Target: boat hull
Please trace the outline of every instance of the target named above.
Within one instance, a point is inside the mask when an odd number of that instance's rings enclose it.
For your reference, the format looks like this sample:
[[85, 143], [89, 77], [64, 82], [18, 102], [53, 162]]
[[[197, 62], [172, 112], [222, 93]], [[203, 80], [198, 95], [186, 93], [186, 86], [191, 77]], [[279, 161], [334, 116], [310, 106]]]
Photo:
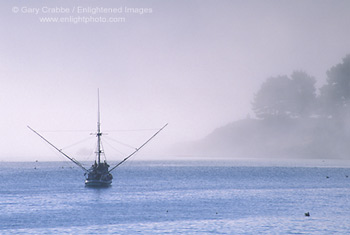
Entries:
[[100, 180], [88, 179], [86, 180], [85, 181], [85, 186], [90, 187], [109, 187], [111, 185], [112, 181], [113, 180]]

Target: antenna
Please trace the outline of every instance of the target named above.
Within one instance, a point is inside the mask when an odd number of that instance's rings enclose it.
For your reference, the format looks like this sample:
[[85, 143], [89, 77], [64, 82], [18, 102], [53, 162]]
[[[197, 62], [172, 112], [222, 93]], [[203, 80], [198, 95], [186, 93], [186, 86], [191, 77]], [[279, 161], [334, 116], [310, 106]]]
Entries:
[[98, 113], [97, 130], [97, 134], [96, 134], [98, 139], [97, 142], [97, 155], [98, 165], [100, 165], [101, 153], [102, 152], [101, 149], [101, 135], [102, 135], [101, 131], [100, 114], [100, 102], [99, 93], [99, 89], [97, 90], [98, 96]]
[[98, 132], [100, 132], [100, 104], [99, 91], [99, 87], [97, 91], [98, 97], [98, 119], [97, 126], [98, 124], [97, 128], [98, 126]]

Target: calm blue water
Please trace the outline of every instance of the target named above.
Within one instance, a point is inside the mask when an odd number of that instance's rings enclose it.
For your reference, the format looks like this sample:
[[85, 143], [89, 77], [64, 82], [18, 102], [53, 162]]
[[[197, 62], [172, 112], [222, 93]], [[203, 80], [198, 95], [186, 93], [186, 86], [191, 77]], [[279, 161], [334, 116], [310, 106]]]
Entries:
[[[305, 167], [244, 165], [236, 162], [168, 162], [129, 162], [115, 170], [113, 186], [105, 189], [85, 188], [83, 171], [64, 162], [38, 163], [1, 163], [0, 170], [0, 234], [138, 234], [291, 234], [345, 234], [350, 232], [350, 168], [332, 167], [312, 167], [312, 163]], [[310, 212], [311, 217], [305, 217], [304, 212]]]

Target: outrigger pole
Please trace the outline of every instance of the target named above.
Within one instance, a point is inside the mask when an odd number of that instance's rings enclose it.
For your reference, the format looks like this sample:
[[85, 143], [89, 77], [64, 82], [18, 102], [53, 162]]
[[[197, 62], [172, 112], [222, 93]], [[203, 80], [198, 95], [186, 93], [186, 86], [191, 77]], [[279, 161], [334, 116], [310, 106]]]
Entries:
[[128, 156], [125, 158], [115, 166], [109, 170], [109, 174], [112, 171], [127, 160], [131, 157], [142, 148], [149, 142], [159, 133], [168, 125], [168, 123], [166, 124], [160, 129], [144, 143], [138, 148], [136, 148], [136, 150]]
[[81, 168], [86, 172], [88, 172], [88, 170], [79, 162], [73, 158], [70, 157], [66, 154], [60, 149], [59, 149], [51, 143], [41, 135], [29, 126], [27, 126], [27, 127], [41, 138], [50, 145], [63, 155], [70, 160], [75, 164]]

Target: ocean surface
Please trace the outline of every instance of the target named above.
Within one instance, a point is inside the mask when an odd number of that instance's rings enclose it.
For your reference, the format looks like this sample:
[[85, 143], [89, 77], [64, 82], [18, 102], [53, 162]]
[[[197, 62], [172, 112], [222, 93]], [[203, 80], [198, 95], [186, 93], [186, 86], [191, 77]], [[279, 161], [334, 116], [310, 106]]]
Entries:
[[[350, 162], [332, 162], [317, 160], [296, 164], [292, 161], [285, 163], [281, 162], [227, 161], [130, 161], [115, 170], [113, 185], [108, 188], [85, 188], [83, 171], [67, 162], [42, 162], [10, 163], [2, 162], [0, 166], [0, 234], [350, 234]], [[306, 211], [310, 213], [309, 217], [305, 216]]]

